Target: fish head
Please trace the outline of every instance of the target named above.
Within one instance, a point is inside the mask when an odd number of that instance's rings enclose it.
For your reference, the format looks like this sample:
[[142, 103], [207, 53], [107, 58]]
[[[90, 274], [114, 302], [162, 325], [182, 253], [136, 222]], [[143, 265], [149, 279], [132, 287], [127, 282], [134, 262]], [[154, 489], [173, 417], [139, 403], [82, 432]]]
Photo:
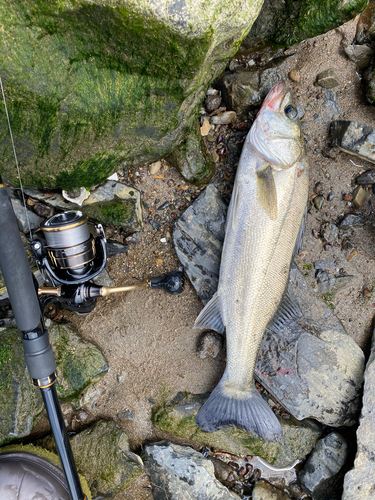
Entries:
[[304, 143], [297, 109], [290, 91], [287, 85], [284, 81], [279, 81], [271, 90], [266, 97], [260, 109], [256, 119], [249, 133], [249, 141], [259, 155], [272, 164], [272, 166], [275, 170], [279, 170], [290, 167], [295, 164], [304, 153]]

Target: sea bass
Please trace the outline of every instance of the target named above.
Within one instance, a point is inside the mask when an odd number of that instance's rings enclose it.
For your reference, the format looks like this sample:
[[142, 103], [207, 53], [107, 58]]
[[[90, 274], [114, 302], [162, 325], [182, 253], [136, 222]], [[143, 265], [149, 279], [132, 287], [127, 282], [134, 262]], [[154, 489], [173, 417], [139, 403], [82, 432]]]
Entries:
[[196, 319], [195, 328], [211, 328], [222, 334], [226, 328], [227, 348], [227, 364], [222, 379], [198, 413], [196, 422], [204, 431], [211, 432], [227, 426], [235, 426], [248, 431], [265, 440], [276, 441], [283, 435], [279, 421], [255, 388], [253, 377], [254, 368], [259, 348], [265, 329], [280, 306], [285, 316], [293, 314], [293, 306], [284, 293], [288, 278], [290, 265], [294, 250], [300, 239], [308, 195], [308, 164], [297, 110], [285, 81], [279, 81], [268, 94], [245, 141], [237, 172], [227, 217], [225, 237], [222, 254], [218, 290]]

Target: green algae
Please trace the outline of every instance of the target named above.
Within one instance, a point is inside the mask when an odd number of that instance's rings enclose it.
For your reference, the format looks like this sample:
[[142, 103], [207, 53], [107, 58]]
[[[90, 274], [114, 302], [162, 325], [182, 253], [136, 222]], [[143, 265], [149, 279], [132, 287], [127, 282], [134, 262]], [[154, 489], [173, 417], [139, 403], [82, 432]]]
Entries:
[[113, 225], [122, 227], [133, 230], [138, 226], [136, 219], [136, 200], [122, 200], [116, 197], [115, 199], [108, 201], [95, 203], [95, 204], [86, 205], [81, 209], [91, 219], [107, 225]]

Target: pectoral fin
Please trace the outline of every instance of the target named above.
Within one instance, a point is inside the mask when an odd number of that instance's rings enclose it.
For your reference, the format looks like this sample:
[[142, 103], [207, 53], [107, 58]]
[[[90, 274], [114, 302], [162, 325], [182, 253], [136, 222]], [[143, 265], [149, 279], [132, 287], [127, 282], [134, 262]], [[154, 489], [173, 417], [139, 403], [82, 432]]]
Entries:
[[260, 204], [270, 218], [271, 220], [275, 220], [277, 216], [277, 197], [275, 181], [274, 180], [272, 167], [269, 165], [264, 165], [257, 173], [257, 194], [258, 200]]

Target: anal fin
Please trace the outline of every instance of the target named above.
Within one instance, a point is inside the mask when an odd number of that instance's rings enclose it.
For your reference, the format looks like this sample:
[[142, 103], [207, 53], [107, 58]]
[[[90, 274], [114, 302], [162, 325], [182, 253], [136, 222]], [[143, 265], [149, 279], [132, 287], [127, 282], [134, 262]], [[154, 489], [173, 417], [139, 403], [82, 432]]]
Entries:
[[217, 291], [210, 301], [206, 305], [200, 313], [195, 321], [194, 328], [201, 329], [212, 329], [222, 334], [225, 328], [221, 317], [219, 296]]

